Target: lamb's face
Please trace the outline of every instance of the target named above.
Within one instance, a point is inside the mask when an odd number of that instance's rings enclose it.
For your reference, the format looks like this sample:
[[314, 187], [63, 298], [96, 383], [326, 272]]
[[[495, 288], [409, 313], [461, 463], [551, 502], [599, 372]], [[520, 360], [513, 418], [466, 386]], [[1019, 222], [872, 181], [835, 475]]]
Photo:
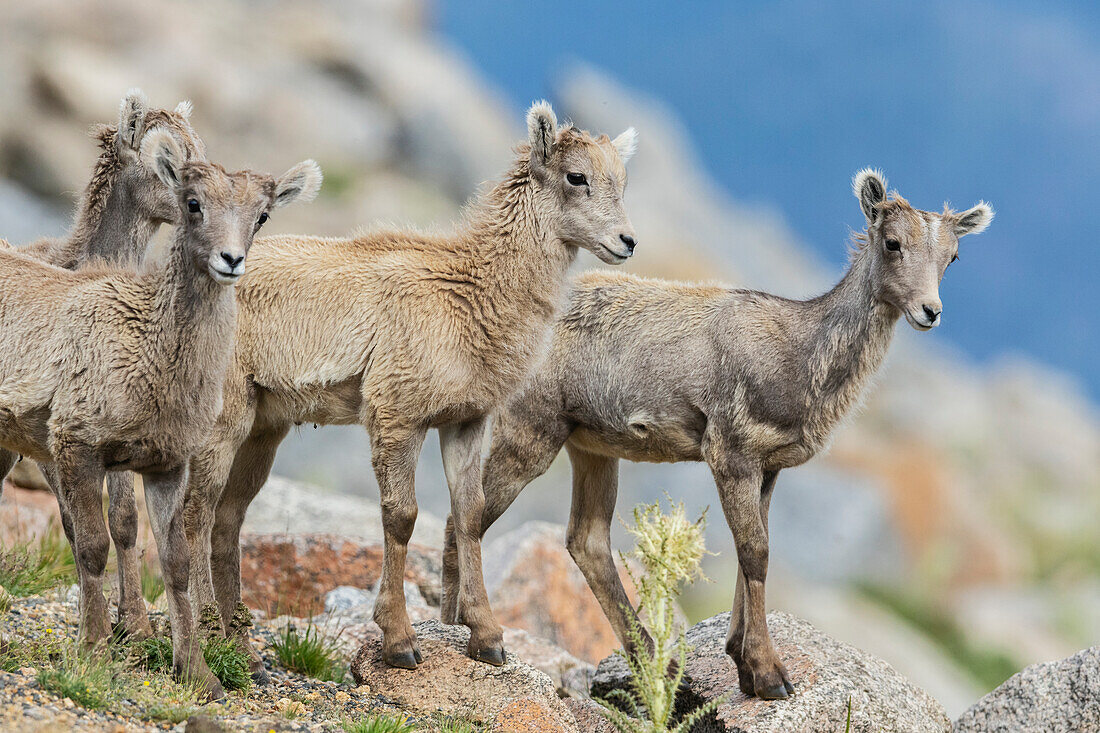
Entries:
[[632, 255], [636, 244], [634, 232], [623, 203], [626, 180], [625, 164], [634, 151], [636, 137], [632, 128], [612, 141], [605, 135], [596, 140], [589, 133], [568, 127], [558, 132], [553, 112], [546, 103], [540, 103], [533, 106], [528, 116], [531, 150], [530, 168], [533, 179], [556, 234], [567, 245], [587, 249], [608, 264], [620, 264]]
[[967, 211], [958, 213], [947, 210], [937, 213], [915, 209], [899, 196], [887, 197], [885, 180], [875, 171], [860, 171], [854, 182], [854, 190], [868, 220], [866, 247], [873, 258], [872, 275], [876, 297], [899, 310], [914, 329], [927, 332], [941, 323], [942, 304], [939, 295], [939, 285], [948, 267], [957, 257], [960, 236], [984, 230], [993, 218], [993, 210], [983, 202]]
[[296, 200], [308, 201], [315, 197], [321, 185], [321, 171], [314, 161], [304, 161], [277, 179], [265, 174], [250, 171], [228, 172], [218, 165], [201, 161], [186, 161], [184, 153], [174, 136], [166, 131], [155, 131], [147, 134], [142, 146], [142, 159], [175, 194], [182, 237], [197, 268], [206, 271], [219, 285], [235, 284], [245, 272], [245, 260], [255, 235], [267, 220], [272, 210]]
[[177, 192], [181, 227], [187, 235], [187, 240], [197, 267], [206, 269], [215, 281], [224, 285], [233, 285], [245, 272], [245, 260], [255, 235], [267, 220], [274, 205], [276, 182], [271, 176], [247, 171], [229, 173], [213, 164], [189, 163], [180, 171], [181, 185]]
[[174, 189], [164, 184], [154, 171], [142, 162], [140, 152], [142, 143], [146, 135], [155, 131], [164, 131], [175, 137], [187, 161], [206, 161], [206, 147], [189, 122], [191, 104], [183, 101], [172, 111], [148, 108], [144, 95], [139, 90], [132, 90], [122, 101], [118, 125], [113, 132], [110, 128], [104, 128], [102, 139], [104, 144], [113, 144], [119, 164], [114, 185], [127, 192], [127, 199], [137, 218], [156, 224], [176, 224], [179, 220], [179, 208]]

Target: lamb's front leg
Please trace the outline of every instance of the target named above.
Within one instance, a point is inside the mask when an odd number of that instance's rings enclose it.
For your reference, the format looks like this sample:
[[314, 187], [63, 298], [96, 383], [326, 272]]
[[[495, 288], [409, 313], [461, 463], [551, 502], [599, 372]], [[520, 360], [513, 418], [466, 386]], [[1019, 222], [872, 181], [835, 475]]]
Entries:
[[[481, 540], [492, 525], [508, 508], [527, 485], [547, 471], [570, 434], [570, 426], [558, 414], [557, 404], [554, 400], [536, 399], [525, 393], [515, 401], [513, 407], [498, 413], [494, 419], [492, 445], [482, 473], [482, 487], [485, 501], [479, 536]], [[453, 517], [448, 517], [443, 555], [441, 621], [447, 624], [456, 624], [459, 583], [459, 564]]]
[[80, 640], [86, 648], [92, 648], [110, 638], [111, 630], [106, 602], [103, 592], [103, 578], [110, 546], [110, 540], [103, 514], [101, 495], [105, 470], [94, 450], [82, 445], [64, 445], [58, 453], [50, 480], [58, 496], [59, 504], [67, 516], [66, 534], [70, 541], [77, 566], [81, 592], [80, 611]]
[[497, 666], [504, 665], [503, 630], [493, 617], [483, 579], [480, 541], [485, 500], [481, 474], [481, 447], [487, 418], [483, 416], [469, 422], [441, 427], [439, 431], [443, 462], [451, 496], [452, 529], [457, 552], [457, 563], [459, 569], [456, 618], [470, 629], [471, 633], [467, 653], [471, 658]]
[[109, 501], [108, 522], [111, 537], [115, 546], [118, 569], [119, 594], [118, 611], [118, 622], [127, 635], [137, 638], [147, 638], [153, 635], [144, 600], [141, 583], [140, 561], [136, 547], [138, 528], [138, 518], [134, 487], [134, 474], [127, 472], [109, 472], [106, 478]]
[[417, 513], [414, 483], [415, 466], [426, 432], [423, 427], [414, 428], [379, 426], [371, 431], [372, 457], [380, 492], [381, 512], [384, 534], [384, 558], [379, 590], [373, 616], [383, 633], [383, 659], [388, 665], [414, 670], [422, 658], [407, 612], [403, 585], [407, 545], [411, 537]]
[[186, 490], [183, 501], [182, 513], [189, 557], [189, 590], [192, 612], [200, 627], [199, 632], [204, 636], [225, 635], [223, 615], [219, 612], [213, 578], [211, 555], [211, 534], [215, 520], [215, 509], [220, 498], [232, 465], [233, 457], [232, 447], [218, 443], [192, 456]]
[[[738, 567], [736, 587], [731, 617], [731, 625], [727, 643], [727, 652], [733, 659], [738, 670], [740, 687], [745, 691], [752, 690], [754, 686], [751, 670], [744, 660], [743, 651], [746, 609], [745, 578], [743, 571]], [[761, 492], [760, 513], [765, 535], [768, 531], [768, 518], [771, 499], [778, 471], [765, 472]], [[784, 681], [788, 693], [793, 693], [793, 685], [788, 681]]]
[[[703, 449], [717, 481], [723, 510], [734, 537], [740, 570], [743, 575], [743, 609], [735, 601], [727, 644], [727, 651], [737, 664], [743, 692], [765, 699], [785, 699], [794, 690], [774, 648], [766, 623], [765, 588], [769, 550], [767, 529], [762, 519], [764, 507], [762, 500], [763, 473], [755, 462], [735, 454], [724, 446], [719, 447], [712, 443]], [[740, 661], [734, 649], [738, 633], [742, 633]], [[752, 682], [751, 688], [746, 688], [750, 674]], [[741, 627], [738, 622], [738, 614], [743, 614]], [[747, 666], [748, 675], [741, 672]]]
[[188, 547], [183, 526], [182, 503], [186, 478], [186, 466], [181, 466], [163, 473], [143, 473], [147, 508], [158, 549], [171, 625], [173, 650], [173, 672], [178, 678], [190, 681], [206, 691], [209, 699], [219, 699], [225, 696], [223, 688], [204, 661], [199, 639], [196, 633], [188, 593]]

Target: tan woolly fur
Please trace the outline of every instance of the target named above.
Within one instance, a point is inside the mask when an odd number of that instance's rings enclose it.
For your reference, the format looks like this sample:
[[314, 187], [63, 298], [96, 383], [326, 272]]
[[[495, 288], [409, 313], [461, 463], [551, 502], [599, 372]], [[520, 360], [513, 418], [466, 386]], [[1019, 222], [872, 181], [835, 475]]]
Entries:
[[[140, 89], [131, 89], [120, 102], [118, 125], [99, 125], [92, 131], [100, 150], [91, 178], [77, 205], [73, 228], [67, 238], [39, 240], [18, 250], [22, 253], [69, 270], [93, 262], [111, 262], [137, 267], [153, 234], [162, 223], [174, 223], [179, 215], [174, 193], [140, 162], [140, 146], [146, 132], [164, 129], [176, 137], [188, 159], [205, 160], [205, 146], [188, 123], [189, 103], [180, 103], [174, 112], [150, 107]], [[133, 476], [128, 472], [110, 472], [106, 478], [110, 504], [108, 519], [119, 571], [118, 621], [122, 628], [135, 638], [152, 635], [140, 586], [140, 567], [136, 549], [138, 517], [133, 488]], [[0, 479], [19, 456], [0, 449]], [[62, 525], [70, 541], [74, 540], [72, 522], [61, 505]], [[49, 485], [57, 486], [49, 463], [42, 467]]]
[[[225, 392], [225, 408], [212, 438], [193, 460], [186, 512], [191, 554], [193, 603], [201, 610], [216, 602], [225, 630], [240, 603], [239, 532], [246, 508], [265, 481], [279, 443], [294, 424], [361, 424], [367, 429], [380, 490], [385, 539], [385, 558], [375, 617], [384, 634], [384, 657], [391, 664], [414, 669], [422, 657], [406, 612], [402, 581], [406, 548], [417, 513], [412, 473], [427, 429], [438, 428], [458, 532], [456, 560], [464, 568], [457, 620], [471, 627], [470, 656], [498, 665], [504, 661], [501, 631], [489, 608], [481, 574], [479, 530], [481, 509], [480, 447], [487, 416], [519, 387], [542, 354], [563, 296], [567, 270], [581, 247], [608, 263], [621, 263], [634, 251], [633, 231], [621, 203], [627, 176], [621, 155], [606, 135], [598, 138], [571, 126], [559, 127], [551, 106], [540, 101], [527, 114], [529, 136], [506, 175], [474, 200], [453, 235], [436, 235], [405, 231], [378, 231], [350, 238], [271, 237], [257, 244], [250, 273], [239, 289], [240, 313], [236, 352]], [[253, 672], [262, 678], [262, 662], [254, 656]]]
[[187, 592], [186, 546], [180, 512], [188, 460], [221, 411], [222, 381], [231, 356], [237, 314], [233, 286], [244, 270], [244, 260], [263, 213], [294, 198], [280, 195], [302, 184], [298, 168], [279, 179], [247, 171], [232, 174], [208, 162], [189, 159], [177, 136], [163, 128], [145, 134], [140, 151], [143, 163], [174, 193], [179, 224], [165, 263], [134, 268], [92, 263], [74, 272], [46, 264], [11, 250], [0, 251], [0, 414], [0, 447], [51, 464], [59, 502], [68, 514], [81, 587], [80, 636], [89, 648], [106, 640], [111, 632], [102, 585], [110, 541], [102, 514], [101, 489], [106, 470], [133, 470], [142, 474], [152, 528], [158, 547], [172, 626], [174, 671], [204, 686], [213, 698], [223, 695], [221, 687], [204, 662], [195, 637]]

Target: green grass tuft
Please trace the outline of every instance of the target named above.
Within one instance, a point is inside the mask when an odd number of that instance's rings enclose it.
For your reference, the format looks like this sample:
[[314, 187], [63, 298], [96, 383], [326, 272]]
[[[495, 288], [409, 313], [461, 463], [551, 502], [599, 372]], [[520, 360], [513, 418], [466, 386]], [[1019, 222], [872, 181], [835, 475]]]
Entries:
[[87, 709], [100, 710], [107, 708], [115, 699], [115, 668], [109, 656], [98, 654], [82, 654], [71, 648], [65, 651], [54, 665], [39, 671], [37, 679], [42, 688], [61, 697], [67, 697]]
[[155, 569], [142, 562], [140, 570], [142, 593], [145, 600], [150, 604], [155, 603], [164, 592], [165, 587], [163, 579]]
[[136, 666], [149, 672], [170, 674], [172, 667], [172, 643], [170, 639], [164, 636], [154, 636], [131, 643], [129, 649], [129, 656]]
[[433, 722], [439, 733], [484, 733], [488, 730], [488, 726], [466, 719], [449, 715], [436, 717]]
[[51, 659], [57, 656], [60, 648], [55, 640], [24, 640], [14, 641], [0, 638], [0, 670], [11, 673], [17, 672], [21, 668], [27, 667], [40, 668], [49, 664]]
[[68, 542], [57, 530], [52, 527], [35, 542], [19, 544], [0, 550], [0, 583], [12, 596], [21, 597], [40, 594], [67, 582], [74, 582], [76, 577], [75, 564]]
[[304, 632], [299, 631], [288, 623], [279, 634], [272, 646], [281, 665], [289, 670], [325, 681], [341, 682], [345, 677], [347, 670], [346, 666], [341, 660], [341, 654], [335, 644], [327, 639], [316, 626], [309, 622]]
[[[207, 664], [226, 690], [234, 690], [241, 691], [249, 689], [251, 685], [248, 656], [232, 640], [224, 638], [211, 638], [203, 642], [203, 654]], [[129, 648], [127, 656], [133, 666], [149, 672], [170, 675], [172, 668], [172, 641], [164, 636], [154, 636], [133, 643]]]
[[249, 658], [237, 645], [233, 639], [223, 638], [210, 638], [203, 643], [203, 650], [204, 658], [207, 664], [226, 690], [236, 690], [241, 691], [249, 689], [252, 683], [249, 667]]
[[358, 720], [343, 719], [341, 726], [346, 733], [410, 733], [416, 729], [403, 717], [396, 717], [384, 715], [374, 715]]
[[[144, 654], [149, 664], [169, 670], [171, 666], [170, 642], [165, 639], [162, 644], [154, 639], [133, 643], [128, 657], [109, 651], [84, 652], [72, 641], [24, 642], [15, 660], [18, 666], [33, 666], [38, 668], [38, 683], [42, 689], [60, 697], [67, 697], [83, 707], [92, 710], [109, 710], [118, 714], [177, 724], [185, 720], [200, 709], [201, 692], [189, 685], [176, 681], [166, 672], [138, 668], [133, 657]], [[0, 643], [0, 663], [14, 657], [5, 655], [4, 645]]]

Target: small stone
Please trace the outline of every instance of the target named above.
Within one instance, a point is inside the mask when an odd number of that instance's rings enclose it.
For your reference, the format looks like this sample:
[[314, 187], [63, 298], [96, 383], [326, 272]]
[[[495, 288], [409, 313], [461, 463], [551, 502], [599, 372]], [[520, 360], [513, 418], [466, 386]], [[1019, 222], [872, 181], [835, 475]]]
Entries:
[[335, 693], [335, 701], [342, 704], [347, 702], [351, 699], [349, 694], [342, 690], [340, 690]]

